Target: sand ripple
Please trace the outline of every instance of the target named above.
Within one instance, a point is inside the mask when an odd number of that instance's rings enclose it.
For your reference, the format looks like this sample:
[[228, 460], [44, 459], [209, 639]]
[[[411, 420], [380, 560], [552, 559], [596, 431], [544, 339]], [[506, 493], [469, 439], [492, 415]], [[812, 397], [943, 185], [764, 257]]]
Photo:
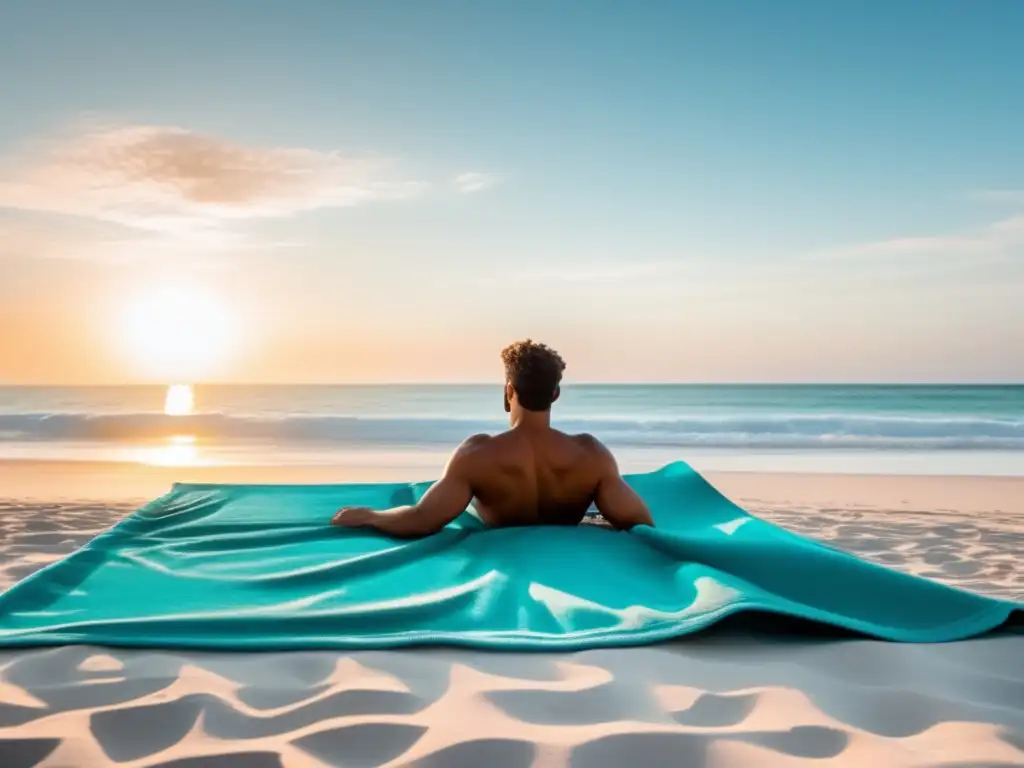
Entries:
[[788, 505], [784, 507], [752, 505], [751, 512], [800, 534], [816, 539], [880, 564], [995, 597], [1024, 601], [1024, 516], [1013, 512], [988, 511], [971, 515], [956, 512], [898, 511], [859, 508], [825, 509]]
[[[244, 766], [297, 765], [553, 766], [736, 765], [807, 765], [823, 759], [853, 765], [1024, 765], [1024, 672], [1019, 665], [1020, 638], [1004, 636], [951, 645], [902, 647], [897, 664], [890, 658], [895, 646], [864, 640], [818, 641], [708, 634], [689, 641], [639, 649], [607, 649], [568, 654], [497, 654], [441, 650], [340, 653], [326, 652], [250, 655], [150, 652], [68, 647], [1, 654], [0, 700], [23, 702], [4, 705], [0, 741], [2, 765]], [[123, 667], [118, 674], [89, 672], [89, 659], [116, 657]], [[883, 680], [870, 672], [879, 667], [888, 671]]]

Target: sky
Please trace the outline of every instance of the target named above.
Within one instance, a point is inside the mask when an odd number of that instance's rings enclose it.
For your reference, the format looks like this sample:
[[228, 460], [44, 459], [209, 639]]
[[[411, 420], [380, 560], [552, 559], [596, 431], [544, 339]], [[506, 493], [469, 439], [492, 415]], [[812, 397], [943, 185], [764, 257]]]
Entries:
[[529, 335], [564, 354], [568, 381], [1023, 382], [1024, 368], [1024, 4], [1016, 2], [575, 2], [293, 2], [0, 0], [0, 276], [0, 383], [489, 381], [500, 376], [500, 347]]

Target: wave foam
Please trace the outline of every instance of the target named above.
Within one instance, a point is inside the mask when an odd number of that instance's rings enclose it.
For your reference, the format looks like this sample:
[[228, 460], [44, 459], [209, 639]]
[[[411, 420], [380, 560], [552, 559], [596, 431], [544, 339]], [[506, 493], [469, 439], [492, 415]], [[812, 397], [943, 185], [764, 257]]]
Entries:
[[[590, 432], [613, 445], [628, 446], [753, 448], [968, 449], [1024, 449], [1024, 420], [981, 418], [910, 418], [890, 416], [838, 415], [697, 417], [668, 420], [557, 419], [556, 426], [569, 432]], [[174, 417], [151, 413], [110, 415], [25, 413], [0, 415], [0, 440], [32, 441], [77, 440], [126, 442], [187, 434], [209, 441], [269, 441], [330, 443], [351, 446], [433, 446], [454, 444], [471, 433], [500, 431], [507, 425], [499, 420], [432, 418], [365, 418], [345, 416], [309, 416], [263, 417], [211, 413]]]

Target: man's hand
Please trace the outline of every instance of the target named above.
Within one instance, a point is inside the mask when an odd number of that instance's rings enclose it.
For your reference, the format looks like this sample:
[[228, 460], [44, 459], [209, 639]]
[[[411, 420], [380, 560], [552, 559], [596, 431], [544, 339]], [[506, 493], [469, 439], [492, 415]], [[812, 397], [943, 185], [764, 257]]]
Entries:
[[339, 526], [352, 528], [365, 526], [370, 524], [375, 514], [371, 508], [367, 507], [348, 507], [340, 509], [331, 520], [331, 524]]
[[427, 536], [439, 531], [463, 512], [471, 502], [473, 494], [470, 480], [474, 450], [489, 438], [483, 434], [467, 439], [452, 456], [441, 479], [434, 483], [416, 504], [378, 511], [365, 507], [346, 507], [337, 512], [330, 524], [349, 528], [371, 527], [389, 535], [407, 538]]

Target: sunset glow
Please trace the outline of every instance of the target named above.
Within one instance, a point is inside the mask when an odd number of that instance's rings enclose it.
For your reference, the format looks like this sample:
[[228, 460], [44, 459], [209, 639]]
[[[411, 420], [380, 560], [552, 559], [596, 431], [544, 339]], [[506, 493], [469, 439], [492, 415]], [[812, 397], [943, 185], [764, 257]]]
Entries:
[[232, 351], [234, 322], [226, 308], [210, 296], [195, 290], [177, 288], [146, 295], [129, 308], [123, 319], [124, 343], [131, 363], [143, 376], [174, 379], [207, 377], [215, 374]]
[[890, 12], [887, 4], [773, 3], [660, 3], [640, 14], [628, 3], [563, 3], [542, 23], [515, 3], [412, 4], [399, 15], [385, 3], [119, 3], [104, 12], [70, 11], [86, 3], [0, 2], [0, 69], [4, 109], [0, 141], [0, 385], [479, 383], [501, 381], [499, 350], [518, 337], [544, 340], [567, 358], [566, 383], [879, 383], [1012, 383], [1024, 381], [1024, 348], [1024, 98], [1023, 3], [938, 2], [950, 10]]

